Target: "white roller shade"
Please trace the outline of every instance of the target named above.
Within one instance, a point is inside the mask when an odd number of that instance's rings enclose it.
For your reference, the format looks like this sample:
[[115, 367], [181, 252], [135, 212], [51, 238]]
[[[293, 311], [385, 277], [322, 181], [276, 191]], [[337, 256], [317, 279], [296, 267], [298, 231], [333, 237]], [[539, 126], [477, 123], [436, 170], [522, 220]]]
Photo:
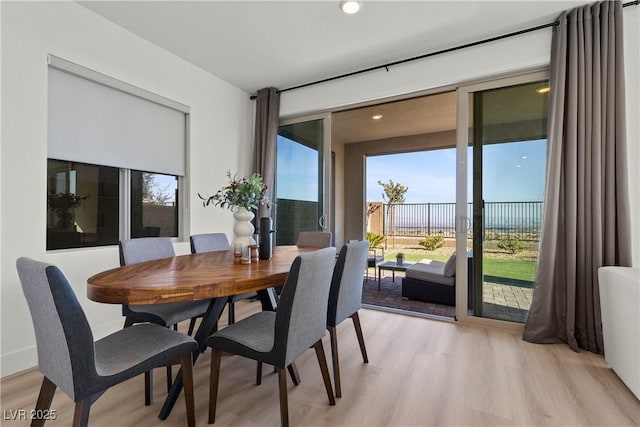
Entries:
[[185, 172], [185, 113], [68, 72], [49, 67], [48, 132], [48, 158], [183, 176]]

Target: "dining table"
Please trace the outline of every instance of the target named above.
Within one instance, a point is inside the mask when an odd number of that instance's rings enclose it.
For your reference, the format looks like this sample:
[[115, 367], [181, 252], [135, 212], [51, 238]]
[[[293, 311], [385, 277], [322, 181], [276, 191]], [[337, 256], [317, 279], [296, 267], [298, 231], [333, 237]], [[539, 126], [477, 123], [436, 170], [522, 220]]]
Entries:
[[[317, 248], [293, 246], [278, 246], [273, 249], [271, 258], [267, 260], [260, 260], [245, 264], [238, 262], [233, 250], [209, 252], [176, 256], [127, 265], [107, 270], [92, 276], [87, 280], [87, 297], [91, 300], [102, 303], [135, 305], [142, 304], [156, 304], [202, 300], [210, 300], [209, 306], [194, 336], [199, 348], [193, 355], [193, 364], [197, 360], [198, 356], [206, 350], [206, 340], [217, 326], [217, 322], [227, 301], [229, 296], [256, 291], [261, 302], [263, 310], [275, 310], [277, 305], [277, 297], [273, 287], [284, 285], [291, 266], [296, 257], [302, 253], [317, 250]], [[159, 418], [166, 419], [170, 413], [182, 389], [182, 378], [179, 372], [160, 411]], [[295, 383], [299, 383], [299, 376], [294, 364], [288, 368]]]

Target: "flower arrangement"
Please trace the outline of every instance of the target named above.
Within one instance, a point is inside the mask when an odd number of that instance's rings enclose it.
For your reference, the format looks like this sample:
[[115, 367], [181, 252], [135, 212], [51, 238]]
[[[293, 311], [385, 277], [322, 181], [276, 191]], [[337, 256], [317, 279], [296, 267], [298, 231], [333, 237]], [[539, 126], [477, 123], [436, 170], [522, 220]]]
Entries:
[[231, 209], [241, 207], [248, 210], [255, 209], [261, 204], [271, 205], [266, 193], [267, 187], [264, 183], [261, 176], [256, 173], [252, 174], [249, 178], [245, 177], [239, 179], [236, 175], [231, 176], [231, 172], [227, 171], [228, 184], [219, 190], [213, 196], [204, 197], [198, 193], [199, 198], [203, 201], [203, 206], [208, 206], [211, 204], [224, 208]]

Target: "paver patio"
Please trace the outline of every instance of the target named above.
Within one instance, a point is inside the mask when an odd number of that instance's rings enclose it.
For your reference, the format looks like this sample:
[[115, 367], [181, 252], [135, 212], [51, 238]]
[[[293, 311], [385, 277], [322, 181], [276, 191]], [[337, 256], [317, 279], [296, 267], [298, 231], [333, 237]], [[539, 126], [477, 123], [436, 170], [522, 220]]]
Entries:
[[[374, 306], [387, 307], [416, 313], [429, 314], [454, 318], [455, 314], [455, 307], [415, 300], [406, 299], [401, 296], [401, 279], [405, 274], [396, 272], [395, 284], [390, 275], [382, 277], [379, 292], [377, 282], [371, 274], [363, 283], [363, 304]], [[531, 301], [533, 289], [522, 284], [504, 283], [498, 283], [499, 278], [491, 278], [493, 282], [485, 282], [483, 288], [483, 317], [524, 323]]]

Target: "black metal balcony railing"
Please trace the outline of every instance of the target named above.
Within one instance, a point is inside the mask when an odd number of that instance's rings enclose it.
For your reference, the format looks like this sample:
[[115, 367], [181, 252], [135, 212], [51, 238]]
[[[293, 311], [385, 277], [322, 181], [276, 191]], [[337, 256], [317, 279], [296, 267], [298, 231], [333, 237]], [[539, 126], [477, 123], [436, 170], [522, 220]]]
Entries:
[[[388, 236], [393, 235], [403, 237], [423, 237], [427, 235], [441, 234], [446, 238], [454, 238], [456, 229], [455, 203], [417, 203], [407, 204], [383, 205], [383, 224], [384, 234]], [[495, 240], [507, 235], [523, 241], [538, 241], [540, 234], [542, 207], [542, 201], [529, 201], [525, 202], [486, 202], [484, 208], [484, 240]], [[472, 203], [468, 203], [467, 210], [467, 216], [472, 222]], [[473, 224], [470, 224], [469, 234], [473, 229]]]

